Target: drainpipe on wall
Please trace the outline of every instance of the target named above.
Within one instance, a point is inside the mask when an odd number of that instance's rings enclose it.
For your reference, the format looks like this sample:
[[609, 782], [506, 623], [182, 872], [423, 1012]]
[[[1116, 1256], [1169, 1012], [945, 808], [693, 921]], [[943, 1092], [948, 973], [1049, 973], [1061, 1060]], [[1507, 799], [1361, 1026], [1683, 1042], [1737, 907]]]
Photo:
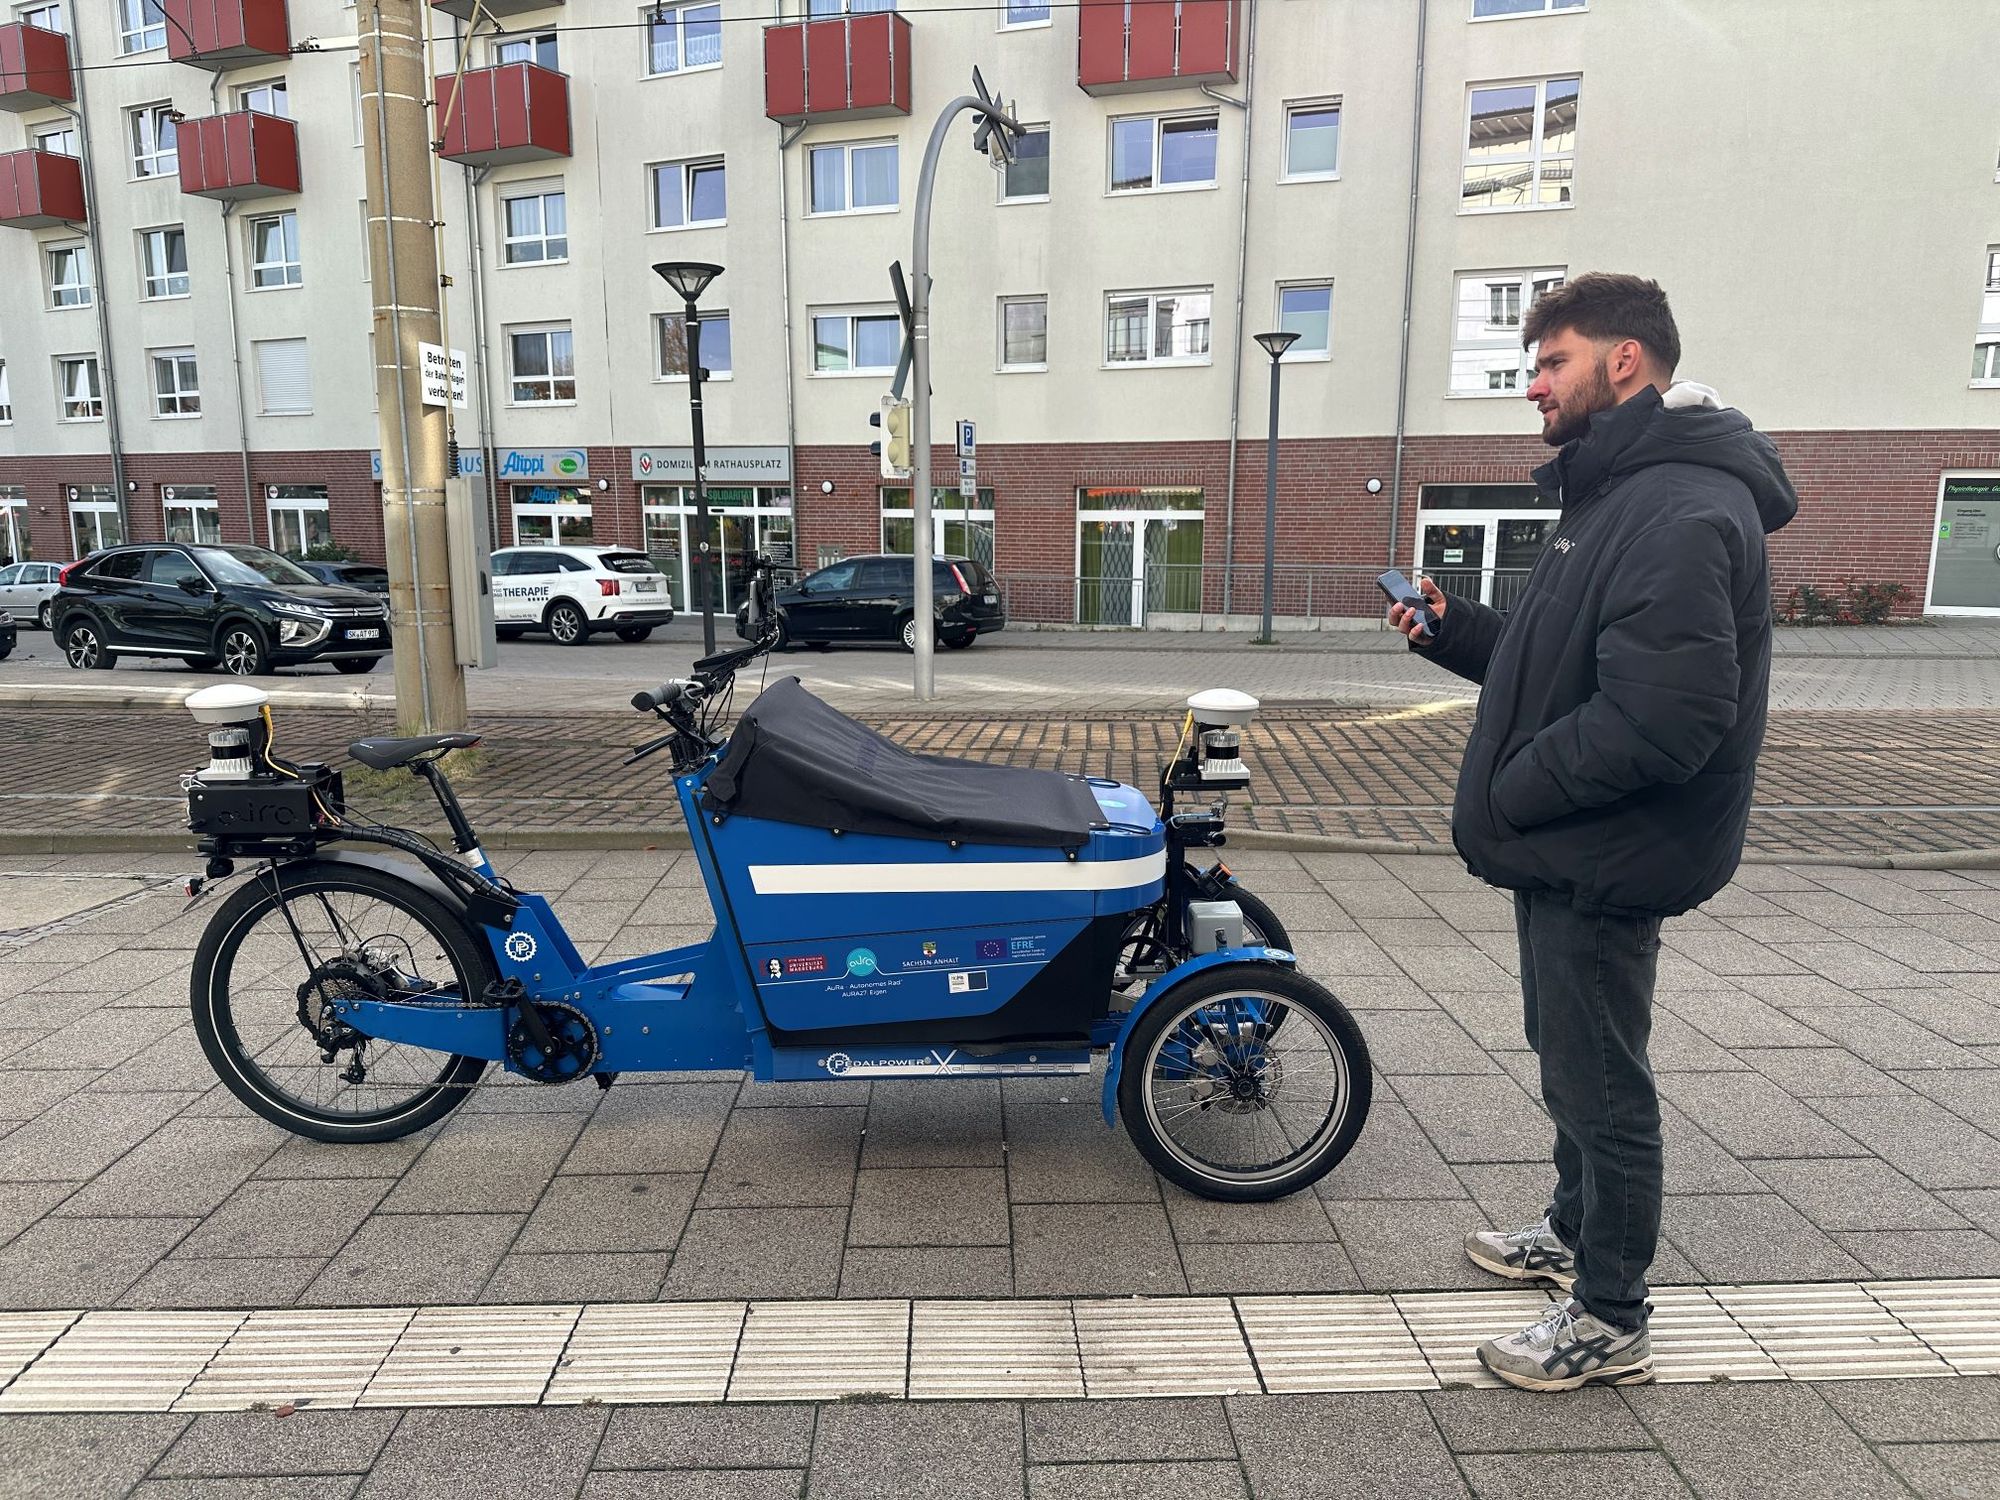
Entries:
[[783, 333], [787, 463], [792, 501], [792, 539], [794, 567], [803, 570], [803, 554], [799, 520], [801, 495], [796, 441], [795, 360], [793, 341], [791, 287], [789, 268], [789, 216], [786, 154], [808, 127], [802, 121], [793, 127], [779, 126], [779, 239]]
[[[220, 205], [225, 273], [225, 293], [233, 371], [233, 386], [248, 540], [256, 545], [255, 504], [248, 453], [247, 417], [241, 345], [238, 329], [232, 230], [230, 222], [237, 200], [226, 200]], [[212, 114], [220, 114], [219, 90], [221, 83], [221, 72], [214, 72], [209, 87]]]
[[1240, 422], [1246, 280], [1248, 199], [1250, 186], [1256, 5], [1252, 0], [1245, 40], [1244, 97], [1241, 101], [1215, 91], [1210, 85], [1201, 85], [1200, 92], [1243, 111], [1244, 140], [1240, 189], [1238, 256], [1236, 274], [1235, 333], [1232, 342], [1231, 388], [1225, 519], [1225, 551], [1222, 607], [1225, 618], [1231, 609], [1234, 550], [1234, 514], [1237, 483], [1237, 452]]
[[[122, 540], [132, 541], [127, 495], [124, 456], [106, 297], [105, 264], [100, 251], [98, 205], [89, 125], [84, 115], [86, 69], [79, 65], [74, 71], [77, 108], [63, 110], [77, 123], [86, 196], [84, 227], [92, 265], [92, 295], [100, 341], [100, 394], [103, 402], [113, 474], [114, 491]], [[83, 50], [80, 31], [72, 31], [80, 64]], [[71, 15], [71, 26], [76, 27], [79, 17]]]
[[[469, 238], [470, 291], [474, 332], [473, 366], [472, 377], [478, 399], [479, 447], [482, 455], [483, 481], [489, 518], [489, 538], [496, 547], [501, 544], [494, 451], [494, 438], [487, 343], [482, 218], [477, 189], [490, 173], [491, 167], [483, 166], [462, 172]], [[469, 39], [463, 33], [460, 19], [453, 17], [454, 61], [464, 61]], [[643, 511], [641, 540], [643, 546]]]
[[1418, 22], [1415, 63], [1409, 199], [1406, 226], [1406, 253], [1398, 375], [1389, 533], [1387, 547], [1388, 566], [1394, 568], [1400, 528], [1400, 509], [1406, 426], [1409, 355], [1411, 334], [1415, 239], [1417, 229], [1421, 161], [1420, 156], [1424, 98], [1426, 28], [1429, 0], [1421, 0], [1417, 8]]

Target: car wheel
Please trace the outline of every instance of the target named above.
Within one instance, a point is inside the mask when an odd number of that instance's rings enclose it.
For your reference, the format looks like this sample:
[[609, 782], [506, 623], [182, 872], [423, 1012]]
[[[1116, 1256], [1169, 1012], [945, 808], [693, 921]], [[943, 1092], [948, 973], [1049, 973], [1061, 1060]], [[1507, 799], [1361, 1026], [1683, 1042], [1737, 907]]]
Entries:
[[43, 600], [36, 613], [36, 621], [37, 627], [45, 631], [52, 630], [52, 602], [48, 600]]
[[69, 626], [65, 634], [63, 650], [72, 668], [88, 670], [109, 670], [114, 664], [115, 659], [105, 647], [98, 624], [93, 619], [83, 619]]
[[904, 650], [914, 652], [916, 648], [917, 636], [917, 631], [913, 616], [901, 620], [899, 627], [899, 639]]
[[368, 657], [366, 658], [345, 658], [336, 660], [333, 664], [338, 672], [349, 675], [358, 675], [367, 673], [373, 670], [380, 659], [379, 657]]
[[968, 631], [963, 634], [955, 637], [943, 638], [943, 643], [948, 649], [961, 650], [970, 647], [977, 638], [976, 632]]
[[559, 601], [551, 607], [547, 617], [549, 631], [557, 643], [571, 646], [586, 644], [588, 637], [588, 628], [586, 618], [578, 607], [566, 601]]
[[13, 648], [13, 642], [0, 643], [0, 661], [4, 661], [11, 655]]
[[616, 628], [615, 633], [618, 639], [628, 642], [641, 642], [649, 638], [653, 630], [652, 626], [625, 626]]
[[775, 611], [774, 632], [771, 649], [775, 651], [789, 650], [796, 644], [790, 636], [788, 623], [782, 611]]
[[205, 671], [212, 670], [219, 664], [219, 659], [212, 655], [185, 655], [182, 659], [189, 668], [198, 671]]
[[260, 633], [248, 622], [237, 622], [224, 627], [220, 642], [220, 657], [222, 668], [233, 676], [266, 676], [270, 670], [269, 652]]

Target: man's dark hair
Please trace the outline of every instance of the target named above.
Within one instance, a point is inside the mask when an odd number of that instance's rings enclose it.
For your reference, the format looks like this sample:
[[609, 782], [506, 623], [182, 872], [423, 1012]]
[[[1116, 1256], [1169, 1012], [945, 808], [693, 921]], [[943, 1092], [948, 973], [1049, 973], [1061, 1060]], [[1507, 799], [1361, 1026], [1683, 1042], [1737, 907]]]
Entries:
[[1535, 299], [1524, 321], [1522, 337], [1524, 349], [1557, 332], [1567, 329], [1595, 341], [1635, 339], [1669, 376], [1674, 372], [1680, 357], [1680, 339], [1667, 297], [1657, 282], [1628, 274], [1590, 271]]

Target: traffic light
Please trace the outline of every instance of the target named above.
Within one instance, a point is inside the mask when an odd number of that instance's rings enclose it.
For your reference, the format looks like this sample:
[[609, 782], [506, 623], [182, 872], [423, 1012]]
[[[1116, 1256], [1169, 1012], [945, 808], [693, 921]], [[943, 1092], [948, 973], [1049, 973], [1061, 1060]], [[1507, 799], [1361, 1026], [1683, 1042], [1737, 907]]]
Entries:
[[908, 478], [911, 470], [911, 402], [892, 396], [884, 396], [879, 411], [870, 414], [870, 425], [881, 428], [885, 438], [870, 443], [870, 451], [878, 456], [883, 478]]

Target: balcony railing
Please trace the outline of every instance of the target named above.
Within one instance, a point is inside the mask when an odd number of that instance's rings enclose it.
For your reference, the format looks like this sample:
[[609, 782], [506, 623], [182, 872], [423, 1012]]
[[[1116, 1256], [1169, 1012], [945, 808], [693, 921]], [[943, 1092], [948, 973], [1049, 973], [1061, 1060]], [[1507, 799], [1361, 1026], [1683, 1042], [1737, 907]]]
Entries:
[[224, 201], [298, 193], [302, 187], [296, 124], [288, 118], [254, 111], [236, 111], [182, 122], [177, 133], [179, 173], [183, 193]]
[[440, 156], [472, 166], [487, 166], [571, 156], [572, 146], [567, 75], [526, 61], [436, 77], [435, 89], [441, 138]]
[[290, 38], [285, 0], [158, 0], [167, 22], [168, 56], [173, 60], [216, 71], [290, 55]]
[[830, 119], [861, 119], [910, 114], [912, 81], [911, 25], [906, 18], [893, 12], [873, 12], [799, 23], [768, 26], [764, 34], [766, 116], [784, 123]]
[[64, 34], [23, 23], [0, 26], [0, 109], [19, 113], [74, 102], [75, 92], [68, 38]]
[[75, 158], [52, 152], [30, 149], [0, 155], [0, 226], [31, 229], [85, 221], [87, 213], [81, 163]]
[[1100, 95], [1142, 90], [1235, 82], [1238, 75], [1243, 19], [1242, 0], [1080, 0], [1078, 42], [1078, 84], [1087, 94]]

